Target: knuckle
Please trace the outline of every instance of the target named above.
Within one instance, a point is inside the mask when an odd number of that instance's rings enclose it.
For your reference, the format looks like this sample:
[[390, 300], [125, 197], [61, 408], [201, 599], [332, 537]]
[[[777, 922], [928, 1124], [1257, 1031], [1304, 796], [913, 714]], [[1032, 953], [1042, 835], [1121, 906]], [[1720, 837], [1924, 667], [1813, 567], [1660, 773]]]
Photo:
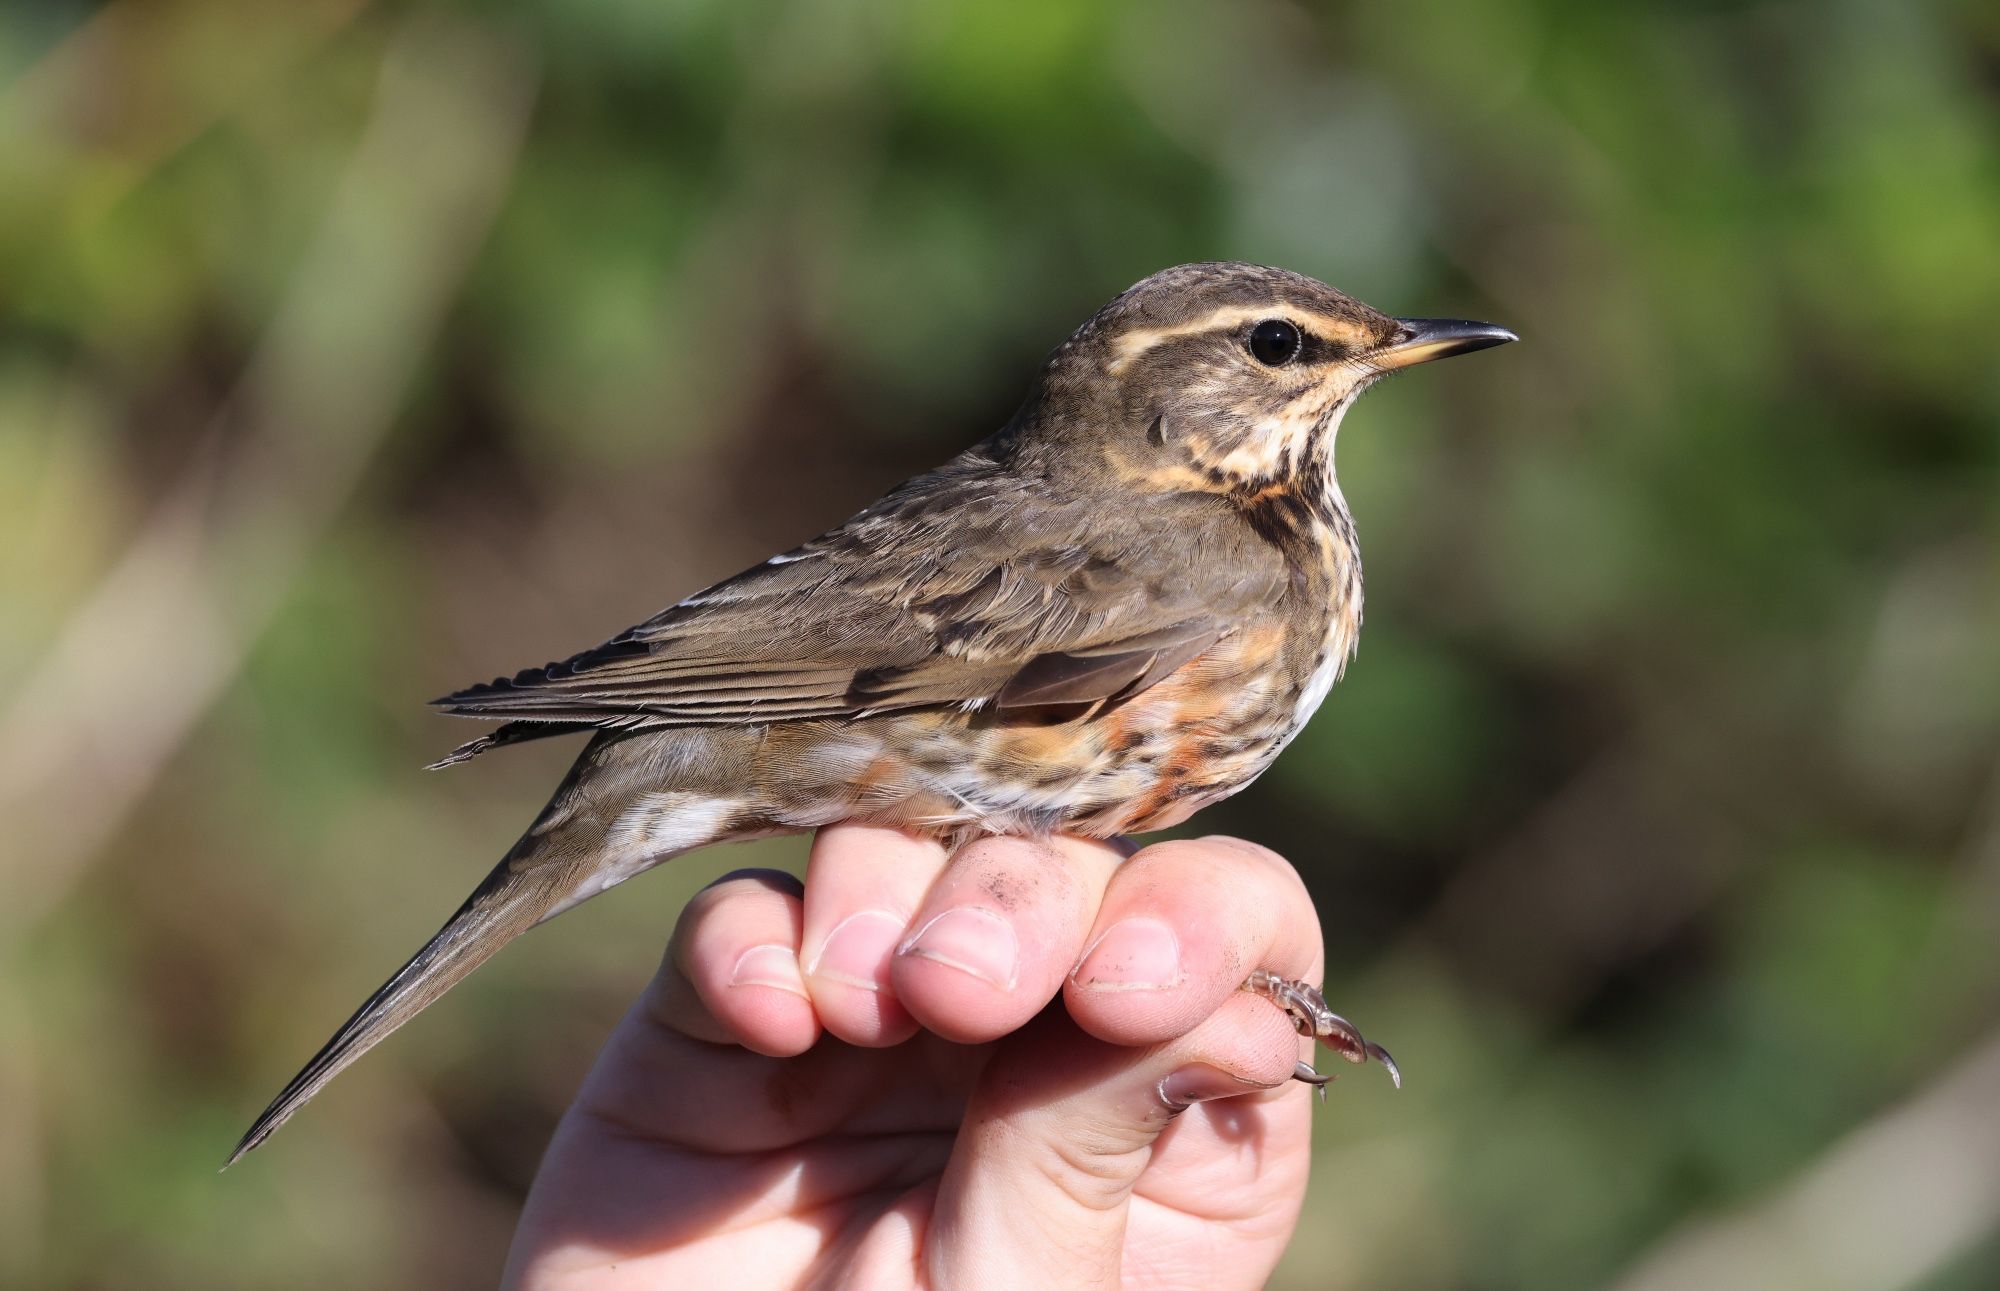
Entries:
[[1059, 855], [1046, 843], [1035, 839], [995, 835], [986, 835], [969, 842], [956, 853], [954, 860], [958, 865], [985, 867], [995, 866], [1044, 865]]
[[1166, 864], [1201, 861], [1207, 854], [1201, 840], [1173, 839], [1146, 845], [1126, 862], [1127, 870], [1139, 870]]
[[1247, 860], [1263, 868], [1279, 871], [1286, 876], [1296, 877], [1296, 869], [1285, 857], [1272, 849], [1251, 841], [1224, 835], [1210, 835], [1194, 841], [1195, 845], [1225, 852], [1233, 856]]
[[1145, 1143], [1133, 1137], [1079, 1126], [1076, 1131], [1037, 1139], [1026, 1146], [1024, 1154], [1038, 1175], [1062, 1198], [1080, 1208], [1100, 1212], [1113, 1211], [1127, 1202], [1132, 1185], [1142, 1167]]
[[801, 899], [803, 888], [795, 877], [783, 871], [758, 868], [745, 868], [723, 875], [701, 889], [683, 906], [675, 925], [675, 940], [707, 928], [722, 911], [732, 908], [743, 908], [743, 902]]
[[803, 886], [796, 877], [785, 872], [766, 868], [744, 868], [724, 874], [702, 888], [689, 901], [683, 912], [684, 919], [691, 913], [707, 914], [725, 903], [762, 894], [795, 898], [802, 896]]
[[704, 892], [720, 888], [738, 886], [752, 886], [766, 890], [795, 896], [803, 893], [803, 883], [794, 875], [786, 871], [765, 867], [745, 867], [724, 874], [707, 886]]

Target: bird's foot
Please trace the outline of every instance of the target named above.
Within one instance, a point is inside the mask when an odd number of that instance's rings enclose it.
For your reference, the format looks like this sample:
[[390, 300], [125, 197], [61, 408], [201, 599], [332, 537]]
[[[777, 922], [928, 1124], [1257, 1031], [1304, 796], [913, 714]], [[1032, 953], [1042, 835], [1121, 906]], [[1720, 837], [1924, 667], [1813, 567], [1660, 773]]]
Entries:
[[[1389, 1053], [1379, 1045], [1367, 1040], [1351, 1022], [1329, 1009], [1319, 990], [1302, 982], [1288, 980], [1261, 969], [1253, 972], [1242, 988], [1276, 1003], [1291, 1019], [1299, 1033], [1320, 1040], [1351, 1064], [1363, 1065], [1372, 1060], [1380, 1063], [1388, 1072], [1395, 1087], [1400, 1088], [1400, 1071]], [[1293, 1078], [1315, 1086], [1324, 1098], [1324, 1087], [1334, 1076], [1317, 1072], [1309, 1063], [1300, 1062]]]

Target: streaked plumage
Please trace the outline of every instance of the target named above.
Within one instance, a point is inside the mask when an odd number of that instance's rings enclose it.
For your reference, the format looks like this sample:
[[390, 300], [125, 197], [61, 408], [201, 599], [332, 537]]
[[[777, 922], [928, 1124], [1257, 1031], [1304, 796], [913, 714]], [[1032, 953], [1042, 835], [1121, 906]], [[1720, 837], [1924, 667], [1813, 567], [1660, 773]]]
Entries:
[[594, 649], [438, 700], [447, 712], [507, 722], [439, 762], [448, 766], [507, 743], [572, 730], [597, 732], [540, 817], [437, 937], [345, 1025], [247, 1133], [235, 1156], [254, 1147], [339, 1071], [524, 929], [673, 856], [713, 842], [864, 819], [960, 840], [980, 833], [1109, 835], [1160, 829], [1245, 786], [1265, 769], [1313, 711], [1352, 653], [1361, 620], [1362, 576], [1353, 527], [1333, 474], [1333, 445], [1342, 415], [1365, 386], [1392, 368], [1513, 338], [1484, 324], [1392, 319], [1302, 275], [1244, 264], [1199, 264], [1163, 271], [1118, 296], [1051, 355], [1026, 403], [1003, 430], [937, 470], [907, 482], [833, 531], [694, 595]]

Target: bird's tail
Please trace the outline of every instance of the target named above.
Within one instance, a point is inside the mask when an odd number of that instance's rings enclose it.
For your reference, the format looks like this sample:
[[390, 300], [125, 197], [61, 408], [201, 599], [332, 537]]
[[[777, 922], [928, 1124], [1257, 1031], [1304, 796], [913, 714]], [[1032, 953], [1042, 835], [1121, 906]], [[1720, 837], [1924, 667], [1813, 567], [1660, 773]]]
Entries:
[[764, 736], [754, 728], [689, 728], [637, 734], [602, 732], [587, 746], [537, 820], [436, 935], [350, 1017], [249, 1128], [228, 1159], [233, 1164], [277, 1129], [342, 1070], [433, 1002], [520, 933], [581, 901], [676, 855], [738, 835], [738, 814], [752, 811], [740, 788], [750, 777], [748, 761]]
[[552, 912], [570, 894], [549, 881], [564, 867], [528, 863], [521, 853], [532, 846], [532, 833], [503, 860], [423, 948], [362, 1004], [266, 1108], [237, 1144], [225, 1165], [233, 1165], [276, 1130], [342, 1070], [429, 1005], [508, 942]]

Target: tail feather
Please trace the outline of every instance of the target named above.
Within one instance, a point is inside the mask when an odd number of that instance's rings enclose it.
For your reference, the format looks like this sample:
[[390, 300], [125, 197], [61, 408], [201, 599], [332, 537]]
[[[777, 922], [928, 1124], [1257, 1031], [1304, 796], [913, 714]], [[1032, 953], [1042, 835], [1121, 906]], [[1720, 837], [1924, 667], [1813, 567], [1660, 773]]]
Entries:
[[[349, 1018], [248, 1129], [228, 1159], [232, 1165], [267, 1138], [346, 1067], [409, 1020], [526, 929], [650, 867], [697, 847], [740, 835], [742, 822], [763, 819], [740, 795], [751, 755], [764, 736], [754, 729], [687, 729], [646, 733], [600, 732], [585, 749], [537, 820], [436, 935]], [[495, 732], [494, 744], [538, 737], [545, 728], [511, 724]]]
[[512, 853], [484, 881], [432, 939], [361, 1006], [277, 1096], [243, 1136], [224, 1165], [232, 1165], [266, 1139], [346, 1067], [417, 1014], [514, 938], [545, 917], [569, 894], [553, 882], [552, 865], [525, 865]]
[[443, 757], [425, 766], [425, 770], [439, 770], [466, 762], [491, 749], [521, 742], [568, 734], [590, 728], [587, 724], [556, 722], [514, 721], [503, 724], [493, 731], [462, 744]]

